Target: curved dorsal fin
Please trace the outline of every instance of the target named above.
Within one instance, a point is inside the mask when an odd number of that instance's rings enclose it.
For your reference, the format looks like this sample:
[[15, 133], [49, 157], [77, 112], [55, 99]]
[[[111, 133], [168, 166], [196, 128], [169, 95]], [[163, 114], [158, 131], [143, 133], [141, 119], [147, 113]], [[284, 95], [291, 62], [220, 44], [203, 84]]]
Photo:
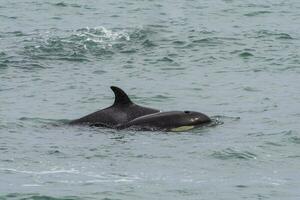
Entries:
[[115, 95], [115, 100], [113, 105], [120, 105], [133, 104], [127, 94], [121, 89], [115, 86], [111, 86], [111, 88]]

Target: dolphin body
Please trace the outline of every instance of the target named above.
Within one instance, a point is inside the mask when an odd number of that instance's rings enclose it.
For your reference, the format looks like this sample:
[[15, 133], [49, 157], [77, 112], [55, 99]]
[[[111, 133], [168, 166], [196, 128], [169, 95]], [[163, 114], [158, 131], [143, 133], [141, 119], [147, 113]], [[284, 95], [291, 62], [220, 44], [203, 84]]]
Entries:
[[170, 111], [168, 112], [161, 112], [147, 115], [139, 117], [117, 127], [119, 129], [123, 129], [127, 128], [136, 130], [153, 131], [159, 130], [164, 131], [175, 131], [173, 132], [182, 131], [186, 131], [203, 125], [211, 122], [211, 119], [203, 113], [190, 111]]
[[123, 90], [115, 86], [111, 86], [112, 91], [113, 91], [115, 96], [115, 100], [112, 106], [106, 108], [87, 115], [78, 119], [73, 120], [68, 124], [75, 125], [80, 125], [101, 126], [105, 127], [114, 128], [121, 124], [125, 124], [139, 117], [151, 114], [160, 112], [160, 110], [155, 109], [141, 106], [134, 104]]

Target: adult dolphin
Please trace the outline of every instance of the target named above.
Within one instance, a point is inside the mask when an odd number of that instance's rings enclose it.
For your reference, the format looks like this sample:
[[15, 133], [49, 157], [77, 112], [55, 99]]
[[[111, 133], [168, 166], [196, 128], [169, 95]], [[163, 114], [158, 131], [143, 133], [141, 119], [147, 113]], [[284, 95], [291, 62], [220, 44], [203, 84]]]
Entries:
[[140, 106], [133, 103], [125, 92], [121, 89], [115, 86], [111, 86], [112, 91], [113, 91], [115, 96], [115, 100], [112, 106], [106, 108], [87, 115], [78, 119], [74, 120], [69, 123], [72, 125], [80, 125], [101, 126], [113, 128], [120, 124], [124, 124], [132, 120], [142, 116], [155, 113], [160, 112], [159, 110], [151, 108]]
[[212, 121], [208, 116], [204, 114], [199, 112], [189, 111], [170, 111], [168, 112], [161, 112], [147, 115], [139, 117], [117, 127], [119, 129], [123, 129], [128, 128], [136, 130], [148, 130], [153, 131], [157, 130], [168, 131], [184, 131], [192, 129], [206, 124]]

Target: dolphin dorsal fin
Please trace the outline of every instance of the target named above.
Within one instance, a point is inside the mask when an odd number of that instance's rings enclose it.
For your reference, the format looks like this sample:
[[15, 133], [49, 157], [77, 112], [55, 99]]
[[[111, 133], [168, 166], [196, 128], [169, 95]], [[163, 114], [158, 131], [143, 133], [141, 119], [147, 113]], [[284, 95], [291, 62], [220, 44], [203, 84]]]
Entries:
[[113, 105], [126, 105], [133, 104], [132, 102], [126, 93], [121, 89], [115, 86], [111, 86], [110, 88], [111, 88], [115, 95], [115, 100]]

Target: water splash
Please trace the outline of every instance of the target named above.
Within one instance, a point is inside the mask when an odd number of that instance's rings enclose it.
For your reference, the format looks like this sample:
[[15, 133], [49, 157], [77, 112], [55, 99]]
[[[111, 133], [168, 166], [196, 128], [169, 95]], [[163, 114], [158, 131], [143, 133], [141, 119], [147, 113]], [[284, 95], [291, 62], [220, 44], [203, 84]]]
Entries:
[[240, 117], [233, 117], [222, 115], [216, 115], [211, 117], [212, 121], [212, 126], [221, 125], [225, 123], [230, 123], [240, 120]]
[[34, 60], [61, 60], [82, 62], [89, 61], [95, 57], [100, 58], [104, 56], [110, 56], [116, 53], [135, 53], [137, 48], [151, 47], [155, 46], [152, 41], [148, 37], [148, 31], [143, 29], [123, 30], [111, 30], [101, 27], [91, 28], [87, 27], [73, 31], [64, 32], [61, 36], [57, 33], [51, 36], [51, 33], [47, 34], [42, 34], [29, 40], [25, 40], [25, 49], [22, 53]]
[[80, 29], [76, 31], [74, 35], [77, 36], [81, 37], [85, 40], [88, 41], [94, 41], [97, 43], [104, 43], [104, 41], [126, 40], [129, 41], [130, 39], [130, 35], [124, 31], [119, 31], [119, 32], [106, 29], [107, 28], [101, 27], [91, 28], [87, 27], [87, 28]]

